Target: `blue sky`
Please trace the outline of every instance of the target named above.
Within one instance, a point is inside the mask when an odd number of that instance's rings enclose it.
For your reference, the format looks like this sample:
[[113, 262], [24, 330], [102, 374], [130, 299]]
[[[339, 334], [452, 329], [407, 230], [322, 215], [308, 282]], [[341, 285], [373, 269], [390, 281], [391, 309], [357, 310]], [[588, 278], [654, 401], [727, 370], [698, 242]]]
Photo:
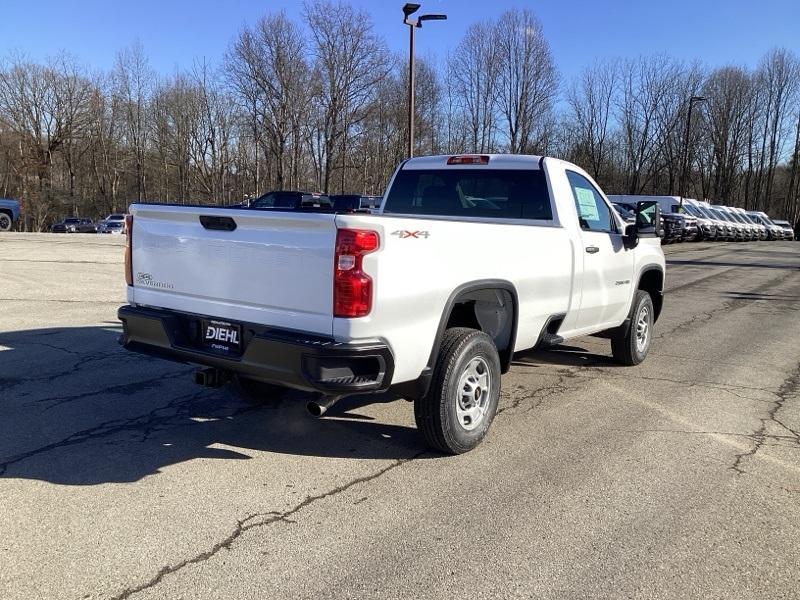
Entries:
[[[494, 0], [487, 2], [468, 0], [416, 0], [424, 5], [421, 12], [446, 12], [450, 18], [447, 22], [427, 24], [417, 37], [419, 54], [442, 59], [458, 42], [467, 26], [478, 19], [495, 17], [509, 7], [529, 7], [541, 20], [560, 72], [567, 80], [597, 58], [662, 53], [689, 60], [698, 59], [713, 66], [733, 63], [752, 67], [769, 48], [782, 45], [800, 54], [800, 0], [741, 0], [583, 1]], [[190, 67], [195, 59], [205, 58], [216, 64], [238, 29], [267, 12], [284, 8], [293, 18], [302, 15], [302, 1], [256, 2], [241, 0], [93, 0], [29, 1], [5, 0], [0, 21], [0, 56], [15, 48], [38, 60], [67, 49], [89, 67], [107, 69], [113, 64], [115, 51], [139, 39], [156, 70], [167, 75], [177, 67]], [[355, 0], [351, 3], [370, 12], [377, 32], [383, 36], [393, 51], [406, 52], [408, 31], [402, 24], [401, 1]]]

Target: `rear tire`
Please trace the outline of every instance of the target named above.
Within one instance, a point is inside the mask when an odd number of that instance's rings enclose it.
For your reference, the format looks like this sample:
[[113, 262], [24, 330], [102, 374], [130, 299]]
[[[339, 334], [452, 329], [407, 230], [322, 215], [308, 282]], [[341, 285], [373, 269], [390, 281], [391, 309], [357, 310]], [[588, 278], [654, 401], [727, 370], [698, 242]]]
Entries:
[[11, 230], [12, 224], [12, 218], [8, 213], [4, 212], [0, 212], [0, 231], [6, 232]]
[[439, 451], [451, 454], [460, 454], [473, 449], [484, 439], [497, 411], [501, 382], [501, 368], [498, 353], [492, 338], [482, 331], [466, 328], [452, 328], [445, 331], [436, 362], [430, 389], [425, 396], [415, 401], [415, 421], [427, 444]]
[[637, 290], [635, 294], [627, 323], [616, 330], [611, 336], [611, 346], [614, 359], [627, 366], [639, 365], [646, 357], [652, 341], [652, 333], [655, 314], [651, 296], [645, 290]]
[[234, 373], [231, 380], [231, 386], [237, 395], [243, 400], [254, 405], [276, 407], [280, 402], [288, 388], [278, 385], [254, 380]]

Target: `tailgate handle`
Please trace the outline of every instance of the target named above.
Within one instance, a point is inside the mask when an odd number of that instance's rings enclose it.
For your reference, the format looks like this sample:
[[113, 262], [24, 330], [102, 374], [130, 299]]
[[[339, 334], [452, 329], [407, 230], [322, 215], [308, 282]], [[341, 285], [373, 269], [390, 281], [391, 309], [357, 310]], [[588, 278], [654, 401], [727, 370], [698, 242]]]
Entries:
[[225, 216], [219, 216], [201, 215], [199, 218], [200, 222], [204, 228], [213, 230], [234, 231], [237, 227], [237, 225], [233, 218]]

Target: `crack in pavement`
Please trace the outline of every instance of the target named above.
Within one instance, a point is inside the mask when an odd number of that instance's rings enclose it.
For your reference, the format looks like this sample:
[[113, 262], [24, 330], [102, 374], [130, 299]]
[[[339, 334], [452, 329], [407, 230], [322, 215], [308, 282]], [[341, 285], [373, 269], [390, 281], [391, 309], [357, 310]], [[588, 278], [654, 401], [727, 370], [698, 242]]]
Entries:
[[800, 387], [800, 362], [795, 369], [784, 381], [776, 393], [776, 397], [768, 411], [765, 417], [760, 418], [760, 424], [757, 430], [750, 434], [755, 443], [752, 448], [746, 452], [736, 454], [734, 462], [730, 467], [738, 476], [747, 473], [742, 465], [747, 458], [755, 456], [768, 440], [775, 437], [766, 433], [771, 422], [791, 434], [782, 438], [791, 440], [794, 446], [800, 447], [800, 431], [791, 428], [778, 418], [778, 413], [790, 397], [796, 396]]
[[405, 458], [397, 459], [387, 466], [371, 474], [359, 477], [318, 495], [308, 496], [301, 502], [290, 509], [282, 512], [272, 511], [261, 513], [255, 513], [237, 521], [233, 531], [223, 539], [215, 543], [208, 549], [180, 562], [162, 567], [151, 579], [139, 585], [126, 589], [119, 593], [108, 598], [108, 600], [125, 600], [136, 594], [158, 585], [164, 578], [181, 570], [190, 565], [201, 563], [213, 558], [219, 551], [230, 548], [243, 534], [252, 529], [266, 527], [278, 522], [295, 523], [290, 517], [315, 503], [342, 493], [359, 484], [372, 481], [407, 463], [430, 453], [426, 450]]
[[667, 287], [665, 293], [672, 294], [697, 285], [709, 283], [714, 280], [720, 278], [736, 268], [730, 267], [708, 275], [706, 275], [692, 281], [676, 285], [672, 287]]
[[[749, 401], [755, 402], [772, 403], [772, 400], [763, 400], [739, 394], [733, 390], [754, 391], [775, 395], [776, 393], [759, 387], [747, 386], [736, 384], [725, 384], [716, 382], [704, 381], [691, 381], [662, 377], [650, 376], [627, 372], [623, 375], [617, 375], [611, 370], [603, 370], [603, 366], [594, 366], [590, 368], [582, 369], [587, 373], [594, 373], [602, 376], [607, 379], [612, 379], [653, 381], [671, 383], [678, 385], [692, 387], [700, 387], [727, 392], [739, 398]], [[580, 372], [576, 372], [574, 376], [578, 376], [584, 374]]]
[[[579, 371], [585, 368], [584, 366], [580, 366], [573, 369], [564, 369], [557, 371], [558, 377], [555, 383], [537, 388], [531, 391], [523, 386], [517, 386], [512, 390], [508, 392], [501, 391], [501, 395], [510, 401], [510, 404], [499, 408], [496, 413], [496, 417], [510, 410], [515, 410], [527, 401], [534, 401], [532, 405], [526, 408], [526, 412], [536, 409], [546, 398], [568, 392], [569, 388], [566, 384], [567, 381], [575, 378]], [[517, 395], [520, 391], [524, 391], [524, 393]]]
[[[137, 355], [120, 349], [110, 352], [97, 352], [88, 354], [43, 342], [30, 342], [25, 344], [41, 346], [65, 353], [77, 357], [77, 361], [68, 368], [59, 372], [46, 375], [32, 377], [0, 378], [0, 391], [6, 391], [30, 383], [40, 383], [51, 384], [60, 378], [75, 375], [84, 370], [86, 366], [96, 362], [113, 361], [118, 368], [121, 363], [155, 362], [164, 363], [153, 358], [141, 355]], [[73, 401], [104, 393], [116, 393], [127, 394], [132, 391], [136, 391], [135, 386], [145, 384], [162, 379], [171, 379], [178, 375], [187, 373], [187, 367], [179, 371], [166, 371], [158, 377], [132, 383], [111, 385], [95, 391], [72, 395], [37, 399], [32, 402], [39, 403], [54, 402], [44, 410], [49, 410], [64, 403]]]
[[[624, 432], [651, 433], [678, 434], [693, 435], [716, 435], [747, 438], [752, 440], [757, 438], [756, 434], [752, 433], [731, 432], [719, 431], [695, 430], [665, 429], [617, 429], [609, 429], [613, 431]], [[795, 436], [789, 435], [780, 435], [771, 434], [763, 436], [764, 438], [777, 441], [786, 440], [796, 440]]]
[[47, 398], [37, 400], [36, 403], [51, 403], [43, 410], [48, 411], [65, 404], [107, 394], [130, 395], [151, 389], [162, 382], [177, 379], [181, 377], [185, 377], [188, 373], [187, 369], [182, 369], [178, 371], [169, 371], [152, 378], [129, 383], [112, 385], [98, 390], [71, 395]]
[[[657, 335], [653, 337], [653, 341], [664, 339], [674, 334], [696, 326], [701, 326], [709, 322], [718, 314], [722, 312], [733, 312], [752, 305], [752, 302], [742, 298], [731, 298], [713, 309], [694, 314], [690, 319], [679, 323], [675, 326], [667, 330], [663, 330]], [[755, 294], [769, 290], [773, 290], [776, 285], [786, 280], [788, 276], [786, 274], [783, 274], [772, 277], [763, 283], [747, 291], [750, 294]], [[682, 287], [689, 287], [705, 280], [698, 280], [673, 289], [673, 291]]]
[[[160, 426], [171, 421], [179, 421], [189, 414], [189, 405], [209, 394], [209, 390], [201, 389], [192, 393], [175, 398], [167, 404], [135, 418], [113, 419], [92, 427], [74, 433], [60, 440], [8, 458], [0, 463], [0, 476], [4, 476], [11, 466], [34, 456], [58, 449], [112, 436], [122, 432], [129, 431], [141, 432], [144, 440]], [[232, 412], [231, 416], [236, 416], [242, 413], [255, 410], [254, 406]]]
[[[267, 526], [279, 522], [295, 523], [289, 518], [313, 503], [339, 494], [356, 485], [374, 480], [394, 469], [430, 453], [427, 449], [409, 457], [398, 459], [375, 473], [357, 478], [324, 493], [308, 497], [302, 502], [289, 510], [281, 512], [273, 511], [253, 514], [239, 520], [231, 533], [208, 549], [180, 562], [162, 567], [151, 579], [139, 585], [128, 588], [116, 595], [109, 597], [109, 600], [125, 600], [138, 593], [156, 586], [166, 577], [190, 565], [207, 561], [221, 550], [230, 548], [236, 540], [250, 529]], [[558, 393], [570, 391], [565, 382], [587, 367], [582, 365], [572, 369], [565, 369], [558, 371], [558, 380], [553, 384], [541, 387], [526, 395], [515, 397], [513, 392], [506, 397], [511, 398], [511, 404], [498, 409], [496, 416], [518, 408], [527, 400], [533, 399], [537, 402], [527, 410], [535, 409], [546, 398]]]

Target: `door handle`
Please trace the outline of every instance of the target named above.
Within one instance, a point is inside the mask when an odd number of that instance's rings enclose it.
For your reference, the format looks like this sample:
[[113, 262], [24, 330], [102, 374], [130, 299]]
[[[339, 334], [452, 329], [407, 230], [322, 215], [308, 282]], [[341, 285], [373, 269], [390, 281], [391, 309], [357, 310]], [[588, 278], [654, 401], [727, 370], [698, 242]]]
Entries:
[[587, 246], [585, 249], [587, 253], [593, 254], [599, 252], [599, 248], [596, 246]]

